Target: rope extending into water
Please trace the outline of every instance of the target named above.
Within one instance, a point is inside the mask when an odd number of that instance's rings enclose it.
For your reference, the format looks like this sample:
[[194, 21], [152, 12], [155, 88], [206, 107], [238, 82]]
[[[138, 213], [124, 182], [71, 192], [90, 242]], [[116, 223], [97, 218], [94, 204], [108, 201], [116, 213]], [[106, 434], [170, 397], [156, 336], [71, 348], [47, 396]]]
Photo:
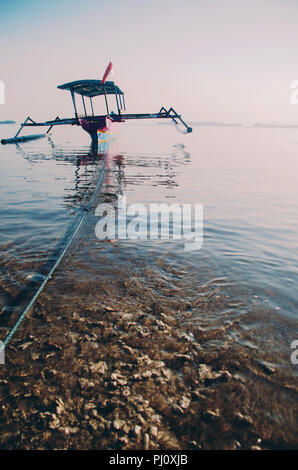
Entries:
[[14, 325], [4, 339], [0, 344], [0, 355], [18, 329], [24, 319], [45, 287], [47, 283], [52, 276], [54, 272], [61, 262], [66, 252], [75, 236], [79, 230], [85, 219], [94, 201], [95, 196], [101, 184], [102, 180], [105, 170], [105, 160], [99, 176], [98, 182], [94, 190], [93, 195], [90, 201], [83, 209], [84, 211], [75, 228], [72, 234], [66, 244], [62, 250], [55, 263], [31, 299]]

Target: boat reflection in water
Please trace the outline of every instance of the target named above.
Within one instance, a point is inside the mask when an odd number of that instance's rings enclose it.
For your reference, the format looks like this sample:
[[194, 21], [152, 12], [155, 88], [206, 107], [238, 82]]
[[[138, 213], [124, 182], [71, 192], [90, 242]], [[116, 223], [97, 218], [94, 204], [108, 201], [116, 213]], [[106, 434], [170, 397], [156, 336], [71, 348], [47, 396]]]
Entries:
[[[59, 191], [53, 196], [48, 186], [30, 177], [29, 184], [32, 197], [38, 195], [37, 205], [34, 211], [30, 212], [32, 219], [25, 219], [30, 231], [30, 237], [23, 234], [19, 234], [24, 240], [20, 253], [16, 242], [16, 247], [4, 263], [5, 275], [0, 277], [0, 340], [18, 319], [21, 312], [43, 282], [79, 225], [86, 210], [95, 210], [97, 198], [103, 186], [108, 189], [110, 185], [109, 176], [114, 167], [119, 168], [118, 175], [119, 185], [122, 179], [120, 167], [123, 158], [117, 154], [117, 139], [115, 134], [107, 133], [101, 133], [97, 149], [91, 148], [88, 154], [76, 155], [72, 152], [61, 151], [49, 137], [50, 150], [43, 154], [26, 151], [21, 145], [16, 145], [17, 152], [26, 160], [40, 168], [48, 177], [47, 185], [57, 184]], [[50, 162], [54, 160], [65, 167], [61, 169], [60, 177], [53, 178], [53, 166]], [[75, 168], [73, 176], [69, 178], [69, 165]], [[58, 180], [66, 180], [67, 186], [73, 181], [71, 187], [65, 187], [64, 183]], [[57, 222], [57, 215], [64, 212], [63, 216]], [[55, 213], [51, 204], [55, 204]], [[35, 185], [39, 187], [35, 193]]]

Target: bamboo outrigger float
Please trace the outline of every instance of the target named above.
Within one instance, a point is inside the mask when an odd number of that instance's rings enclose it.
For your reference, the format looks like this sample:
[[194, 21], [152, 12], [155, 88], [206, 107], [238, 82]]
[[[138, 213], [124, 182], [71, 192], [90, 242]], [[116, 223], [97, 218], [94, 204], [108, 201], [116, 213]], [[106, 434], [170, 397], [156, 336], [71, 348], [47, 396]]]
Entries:
[[[187, 132], [192, 132], [192, 128], [187, 125], [176, 111], [172, 107], [167, 110], [163, 107], [156, 113], [141, 113], [129, 114], [125, 113], [126, 107], [124, 94], [116, 84], [112, 81], [105, 81], [112, 67], [111, 62], [104, 75], [102, 80], [80, 80], [67, 83], [58, 86], [59, 89], [66, 90], [70, 92], [74, 108], [74, 118], [61, 118], [57, 116], [54, 120], [50, 120], [42, 122], [36, 122], [29, 115], [25, 120], [16, 134], [13, 138], [5, 139], [0, 140], [2, 144], [15, 143], [39, 138], [44, 136], [50, 132], [53, 126], [62, 125], [73, 125], [80, 126], [91, 136], [92, 146], [95, 150], [98, 144], [98, 133], [107, 132], [114, 123], [122, 123], [126, 121], [140, 119], [170, 119], [176, 124], [182, 124], [185, 128]], [[106, 114], [102, 115], [94, 115], [93, 97], [104, 96], [106, 108]], [[18, 136], [24, 127], [48, 127], [46, 134], [39, 134], [23, 136]], [[110, 112], [107, 96], [113, 94], [116, 100], [117, 112]], [[81, 97], [84, 111], [84, 115], [79, 115], [77, 107], [76, 95]], [[90, 113], [87, 112], [87, 106], [86, 99], [90, 102]]]

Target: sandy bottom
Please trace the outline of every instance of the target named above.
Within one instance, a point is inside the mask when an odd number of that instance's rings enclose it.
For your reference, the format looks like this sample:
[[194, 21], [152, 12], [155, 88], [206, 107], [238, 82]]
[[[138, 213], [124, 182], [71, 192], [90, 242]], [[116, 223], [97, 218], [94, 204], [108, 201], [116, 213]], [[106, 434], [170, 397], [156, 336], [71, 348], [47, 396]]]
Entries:
[[[221, 339], [219, 348], [211, 351], [206, 347], [206, 332], [189, 322], [192, 306], [156, 276], [151, 267], [153, 262], [138, 262], [138, 257], [125, 257], [125, 269], [121, 269], [121, 248], [99, 243], [97, 259], [91, 270], [88, 256], [87, 236], [78, 238], [6, 350], [6, 363], [0, 367], [0, 441], [2, 449], [252, 449], [297, 448], [297, 383], [265, 363], [256, 363], [253, 352], [238, 345], [223, 347], [224, 327], [214, 331], [214, 339]], [[216, 302], [223, 307], [225, 301], [201, 295], [199, 299], [201, 309], [214, 309]], [[114, 256], [106, 257], [105, 253], [114, 252]]]
[[[256, 351], [226, 337], [232, 321], [219, 323], [216, 328], [202, 328], [193, 320], [194, 315], [207, 317], [216, 311], [227, 311], [234, 299], [203, 284], [190, 296], [186, 273], [173, 267], [154, 251], [142, 256], [134, 244], [124, 246], [120, 241], [112, 244], [97, 241], [93, 232], [97, 221], [93, 212], [88, 213], [86, 222], [59, 267], [6, 349], [6, 364], [0, 366], [0, 445], [2, 449], [288, 449], [297, 448], [297, 396], [298, 388], [297, 379], [287, 371], [273, 367], [267, 357], [256, 356]], [[11, 326], [19, 313], [15, 312], [2, 319], [1, 339], [7, 330], [3, 326]]]

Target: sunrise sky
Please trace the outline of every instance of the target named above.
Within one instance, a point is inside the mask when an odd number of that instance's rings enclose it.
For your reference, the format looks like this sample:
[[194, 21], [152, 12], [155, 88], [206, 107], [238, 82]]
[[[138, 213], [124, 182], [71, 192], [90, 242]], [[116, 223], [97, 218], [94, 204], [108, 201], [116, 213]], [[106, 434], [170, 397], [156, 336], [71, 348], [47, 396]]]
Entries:
[[157, 112], [162, 105], [174, 107], [188, 121], [213, 121], [251, 123], [255, 121], [289, 123], [298, 123], [298, 105], [291, 104], [291, 82], [298, 79], [298, 0], [292, 0], [68, 0], [0, 0], [0, 25], [1, 51], [0, 80], [4, 81], [6, 89], [6, 105], [0, 105], [0, 120], [9, 119], [21, 120], [29, 114], [36, 119], [49, 119], [58, 116], [73, 116], [72, 104], [68, 93], [57, 89], [57, 85], [77, 79], [100, 78], [110, 60], [114, 66], [114, 80], [126, 94], [128, 112]]

